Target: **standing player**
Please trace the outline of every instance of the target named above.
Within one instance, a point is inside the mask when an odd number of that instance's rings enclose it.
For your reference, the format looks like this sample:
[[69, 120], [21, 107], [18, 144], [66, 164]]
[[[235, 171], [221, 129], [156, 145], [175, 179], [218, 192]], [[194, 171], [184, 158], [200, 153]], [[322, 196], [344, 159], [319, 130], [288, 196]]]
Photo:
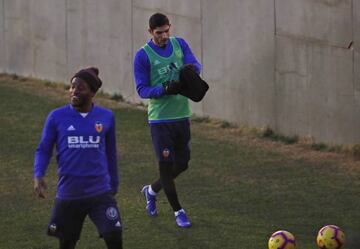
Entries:
[[122, 227], [119, 212], [116, 201], [113, 196], [117, 193], [118, 187], [117, 157], [114, 115], [111, 111], [93, 104], [92, 100], [102, 83], [98, 75], [98, 69], [93, 67], [81, 70], [72, 77], [70, 87], [71, 104], [53, 110], [48, 116], [42, 134], [41, 140], [35, 154], [34, 171], [34, 189], [39, 198], [45, 198], [46, 183], [44, 177], [47, 168], [51, 157], [54, 145], [56, 144], [58, 168], [58, 182], [56, 198], [51, 219], [48, 228], [48, 235], [59, 238], [60, 249], [73, 249], [79, 239], [84, 219], [88, 215], [97, 228], [101, 237], [103, 237], [108, 249], [122, 249]]
[[[190, 159], [190, 127], [189, 118], [191, 114], [189, 103], [187, 98], [178, 94], [180, 92], [178, 80], [178, 69], [185, 64], [193, 65], [198, 74], [201, 71], [201, 66], [193, 54], [190, 48], [184, 39], [177, 37], [170, 37], [170, 26], [169, 19], [164, 14], [156, 13], [150, 17], [148, 30], [152, 37], [143, 47], [139, 49], [135, 56], [134, 63], [134, 72], [137, 92], [141, 98], [149, 99], [148, 112], [148, 117], [152, 140], [154, 149], [157, 157], [159, 169], [159, 178], [151, 184], [143, 187], [142, 191], [147, 202], [146, 211], [151, 216], [157, 216], [156, 201], [156, 195], [163, 188], [167, 198], [175, 214], [176, 222], [179, 227], [189, 227], [191, 224], [184, 210], [179, 202], [174, 181], [177, 176], [188, 168], [188, 163]], [[176, 80], [170, 84], [167, 83]]]

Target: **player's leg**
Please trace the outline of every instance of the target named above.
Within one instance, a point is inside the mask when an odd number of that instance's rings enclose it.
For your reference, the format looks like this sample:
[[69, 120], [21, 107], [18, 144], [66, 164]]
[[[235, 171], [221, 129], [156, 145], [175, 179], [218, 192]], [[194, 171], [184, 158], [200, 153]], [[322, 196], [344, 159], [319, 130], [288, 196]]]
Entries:
[[187, 167], [190, 156], [190, 152], [189, 145], [190, 139], [189, 120], [178, 122], [162, 124], [161, 135], [159, 137], [157, 145], [159, 165], [159, 169], [161, 185], [163, 188], [167, 198], [175, 214], [177, 225], [181, 227], [189, 227], [191, 224], [180, 204], [177, 193], [174, 178], [184, 171]]
[[[172, 175], [173, 179], [174, 179], [183, 172], [187, 170], [188, 166], [188, 163], [190, 159], [190, 149], [189, 145], [191, 136], [190, 133], [190, 124], [188, 120], [183, 121], [175, 123], [177, 127], [175, 132], [180, 133], [175, 137], [176, 141], [174, 144], [175, 156], [175, 163], [172, 167]], [[162, 188], [160, 177], [150, 185], [150, 191], [154, 191], [154, 194], [158, 193]], [[158, 156], [159, 159], [162, 156]]]
[[176, 126], [177, 134], [176, 140], [174, 144], [174, 154], [175, 154], [174, 158], [173, 177], [175, 178], [183, 172], [187, 170], [188, 169], [188, 165], [190, 158], [190, 142], [191, 138], [190, 129], [190, 125], [189, 120], [184, 120], [184, 121], [177, 123], [177, 128]]
[[[154, 150], [158, 161], [167, 161], [171, 162], [173, 157], [173, 148], [172, 144], [171, 131], [169, 127], [166, 123], [158, 123], [154, 124], [150, 124], [150, 128], [152, 141]], [[143, 186], [142, 192], [146, 200], [146, 209], [149, 216], [157, 216], [156, 200], [156, 196], [158, 192], [162, 189], [162, 184], [161, 177], [151, 184]]]
[[[181, 164], [176, 164], [171, 166], [172, 168], [172, 178], [174, 179], [188, 168], [188, 163], [179, 163]], [[160, 178], [159, 178], [150, 185], [149, 186], [149, 190], [154, 196], [162, 190], [162, 186]]]
[[84, 206], [81, 201], [75, 200], [62, 200], [56, 199], [47, 232], [47, 235], [57, 237], [59, 240], [59, 249], [74, 249], [79, 238], [84, 220], [86, 216]]
[[175, 165], [173, 167], [173, 179], [174, 179], [178, 176], [183, 172], [187, 170], [188, 168], [188, 163], [184, 162], [175, 162]]
[[77, 241], [78, 240], [71, 240], [59, 239], [59, 248], [62, 249], [74, 249], [76, 245]]
[[[159, 164], [159, 172], [160, 178], [156, 182], [149, 186], [145, 186], [142, 190], [147, 200], [147, 212], [151, 215], [150, 209], [154, 207], [156, 211], [155, 202], [156, 190], [163, 188], [166, 196], [175, 213], [177, 224], [182, 227], [187, 227], [191, 225], [186, 216], [186, 215], [179, 202], [174, 181], [174, 178], [186, 169], [190, 154], [189, 145], [190, 138], [189, 121], [187, 120], [180, 122], [166, 123], [154, 124], [150, 125], [153, 144]], [[174, 167], [174, 162], [176, 158], [175, 144], [180, 144], [176, 150], [179, 152], [178, 162]], [[154, 193], [151, 193], [151, 189]]]
[[96, 226], [100, 235], [104, 240], [106, 244], [108, 249], [122, 249], [122, 226], [120, 213], [115, 199], [110, 193], [106, 193], [96, 197], [92, 198], [92, 205], [89, 211], [89, 216], [92, 221]]
[[122, 243], [122, 232], [121, 230], [119, 231], [106, 233], [102, 235], [107, 246], [107, 249], [121, 249], [123, 248]]
[[174, 212], [175, 216], [176, 224], [180, 227], [188, 227], [192, 226], [184, 210], [181, 206], [179, 202], [177, 193], [176, 188], [172, 174], [173, 172], [171, 168], [172, 164], [173, 163], [165, 162], [159, 162], [159, 165], [160, 177], [163, 188], [167, 198]]
[[[190, 134], [190, 124], [188, 120], [176, 123], [176, 130], [177, 132], [176, 141], [174, 144], [174, 155], [175, 153], [174, 161], [174, 165], [173, 174], [177, 176], [183, 172], [188, 168], [188, 163], [190, 159], [190, 145], [189, 147], [191, 137]], [[178, 208], [174, 210], [177, 225], [181, 227], [187, 227], [192, 226], [183, 208]]]
[[159, 164], [159, 168], [160, 178], [161, 184], [164, 190], [164, 191], [169, 203], [174, 211], [174, 212], [180, 210], [181, 206], [178, 199], [176, 188], [173, 177], [173, 163], [171, 162], [160, 161]]

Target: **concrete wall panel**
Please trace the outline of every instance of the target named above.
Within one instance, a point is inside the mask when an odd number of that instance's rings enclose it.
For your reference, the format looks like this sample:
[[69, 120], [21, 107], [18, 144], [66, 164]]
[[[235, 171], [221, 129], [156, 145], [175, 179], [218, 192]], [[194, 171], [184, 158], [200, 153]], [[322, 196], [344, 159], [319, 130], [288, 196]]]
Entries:
[[30, 9], [32, 33], [33, 41], [32, 45], [33, 53], [32, 70], [33, 68], [32, 74], [37, 77], [62, 82], [67, 81], [66, 77], [67, 73], [66, 46], [66, 0], [59, 1], [37, 0], [32, 2]]
[[308, 69], [309, 51], [309, 47], [301, 41], [291, 39], [283, 37], [278, 37], [276, 41], [277, 60], [276, 61], [276, 91], [275, 95], [276, 105], [276, 123], [275, 130], [281, 131], [288, 135], [307, 134], [310, 126], [308, 103], [309, 99], [308, 89], [309, 91], [309, 74]]
[[273, 20], [274, 10], [272, 1], [263, 0], [255, 1], [250, 0], [242, 1], [231, 0], [224, 3], [220, 1], [212, 0], [203, 5], [203, 54], [204, 78], [208, 80], [211, 88], [204, 102], [205, 106], [204, 110], [205, 114], [240, 123], [258, 126], [272, 125], [273, 121], [274, 101], [273, 97], [274, 81], [274, 24]]
[[319, 47], [313, 46], [311, 52], [311, 57], [309, 63], [309, 67], [311, 70], [310, 88], [308, 92], [311, 96], [309, 105], [311, 106], [310, 119], [312, 124], [309, 133], [313, 135], [318, 141], [322, 141], [334, 143], [341, 143], [345, 141], [352, 143], [357, 143], [360, 139], [358, 132], [354, 132], [359, 128], [359, 116], [353, 114], [356, 113], [354, 104], [353, 73], [353, 54], [351, 50], [331, 47]]
[[6, 72], [7, 70], [6, 59], [5, 46], [4, 27], [4, 1], [6, 0], [0, 0], [0, 56], [0, 72]]
[[353, 59], [352, 52], [348, 50], [330, 47], [312, 47], [311, 52], [311, 56], [309, 62], [310, 73], [311, 77], [309, 83], [310, 87], [308, 93], [311, 97], [309, 101], [310, 117], [312, 124], [309, 134], [311, 134], [319, 141], [323, 141], [333, 143], [340, 143], [345, 140], [352, 142], [359, 141], [360, 137], [354, 137], [352, 133], [360, 125], [355, 119], [354, 111], [353, 74]]
[[7, 64], [7, 72], [28, 76], [33, 75], [33, 36], [31, 28], [31, 20], [32, 18], [30, 10], [32, 1], [24, 0], [13, 0], [4, 2], [3, 12], [4, 16], [4, 24], [5, 52], [5, 60]]
[[352, 0], [279, 0], [275, 0], [276, 20], [276, 34], [296, 37], [298, 39], [310, 40], [314, 42], [328, 44], [343, 47], [347, 47], [352, 40]]
[[199, 18], [200, 4], [201, 0], [186, 0], [178, 1], [158, 0], [133, 0], [133, 7], [139, 9], [147, 10], [150, 14], [146, 19], [152, 14], [156, 12], [161, 12], [166, 13], [172, 16], [181, 16], [185, 18], [195, 19], [195, 20]]
[[353, 136], [359, 140], [354, 143], [359, 143], [360, 133], [359, 125], [360, 121], [360, 114], [359, 116], [360, 110], [360, 1], [353, 0], [353, 29], [354, 41], [353, 45], [351, 49], [353, 53], [354, 59], [353, 67], [354, 77], [354, 92], [355, 96], [354, 101], [354, 109], [353, 113], [355, 126], [357, 127], [353, 132]]
[[354, 54], [354, 74], [355, 78], [354, 82], [354, 86], [357, 98], [357, 103], [360, 107], [360, 1], [354, 1], [353, 4], [353, 17], [354, 22], [353, 26], [354, 40], [353, 47], [352, 47]]
[[360, 54], [359, 49], [355, 49], [354, 54], [354, 87], [355, 99], [355, 103], [359, 108], [360, 106]]
[[67, 15], [68, 67], [69, 77], [78, 69], [85, 66], [95, 66], [99, 67], [101, 77], [104, 83], [103, 88], [104, 91], [122, 94], [126, 98], [130, 98], [133, 94], [131, 62], [132, 61], [131, 46], [131, 0], [122, 1], [112, 0], [97, 1], [95, 0], [72, 0], [67, 2]]
[[353, 83], [353, 55], [351, 50], [326, 46], [318, 46], [289, 38], [277, 37], [277, 46], [276, 83], [276, 111], [277, 123], [276, 130], [280, 131], [288, 135], [299, 135], [303, 136], [312, 135], [316, 140], [334, 143], [341, 143], [342, 139], [353, 142], [360, 139], [360, 137], [356, 137], [353, 132], [360, 123], [355, 114]]

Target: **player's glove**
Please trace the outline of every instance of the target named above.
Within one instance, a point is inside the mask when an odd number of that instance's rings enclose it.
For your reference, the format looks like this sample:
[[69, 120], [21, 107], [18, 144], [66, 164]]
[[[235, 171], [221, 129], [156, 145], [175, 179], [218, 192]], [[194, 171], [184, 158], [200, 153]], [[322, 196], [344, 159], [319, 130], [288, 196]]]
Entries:
[[186, 64], [182, 66], [181, 71], [183, 71], [183, 73], [190, 70], [191, 71], [196, 72], [196, 67], [192, 64]]
[[182, 90], [183, 88], [183, 84], [181, 82], [177, 81], [166, 81], [167, 82], [163, 83], [163, 86], [165, 90], [165, 94], [170, 95], [174, 95], [179, 94]]

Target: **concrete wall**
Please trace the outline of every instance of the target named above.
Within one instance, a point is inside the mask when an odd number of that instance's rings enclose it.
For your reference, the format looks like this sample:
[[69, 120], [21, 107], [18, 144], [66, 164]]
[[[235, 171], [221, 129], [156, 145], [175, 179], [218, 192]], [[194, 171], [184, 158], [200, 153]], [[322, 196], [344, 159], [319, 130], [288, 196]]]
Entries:
[[209, 0], [203, 3], [203, 52], [204, 78], [210, 82], [210, 91], [204, 102], [204, 114], [247, 125], [264, 126], [273, 126], [274, 122], [274, 102], [274, 62], [275, 58], [274, 47], [274, 2], [267, 0], [248, 0], [244, 1], [232, 0], [225, 1]]
[[131, 97], [134, 93], [132, 83], [132, 54], [131, 50], [132, 46], [132, 27], [131, 23], [132, 13], [131, 0], [105, 0], [101, 1], [93, 0], [67, 0], [67, 7], [66, 11], [67, 19], [66, 25], [67, 49], [67, 73], [73, 74], [74, 70], [84, 65], [98, 65], [102, 79], [105, 84], [104, 89], [109, 92], [119, 92], [123, 93], [124, 97]]
[[3, 27], [4, 35], [3, 33], [4, 41], [4, 71], [27, 75], [33, 73], [33, 45], [30, 16], [31, 16], [31, 1], [19, 1], [21, 0], [7, 1], [3, 0]]
[[[354, 23], [353, 28], [354, 42], [353, 46], [354, 52], [354, 83], [355, 101], [354, 99], [355, 105], [355, 109], [356, 107], [358, 111], [360, 107], [360, 1], [354, 1], [353, 4], [353, 17], [354, 17], [353, 21]], [[359, 112], [357, 112], [355, 116], [359, 117], [358, 116]]]
[[354, 20], [355, 9], [351, 0], [317, 0], [276, 0], [276, 66], [275, 71], [276, 75], [275, 86], [276, 113], [277, 117], [275, 129], [290, 135], [296, 134], [305, 135], [310, 134], [320, 141], [340, 143], [345, 141], [351, 143], [359, 143], [360, 135], [359, 131], [360, 123], [359, 108], [356, 103], [354, 84], [354, 50], [348, 47], [354, 40], [354, 27], [358, 26]]
[[119, 93], [132, 103], [141, 101], [135, 92], [132, 71], [133, 54], [151, 37], [147, 32], [148, 18], [153, 12], [160, 11], [169, 15], [172, 25], [172, 33], [186, 39], [197, 57], [203, 65], [203, 76], [209, 83], [210, 89], [204, 101], [192, 105], [195, 113], [257, 127], [269, 126], [278, 132], [288, 135], [313, 136], [317, 142], [344, 143], [360, 143], [360, 54], [359, 50], [360, 36], [360, 1], [352, 0], [187, 0], [180, 1], [160, 0], [0, 0], [0, 71], [66, 82], [73, 73], [83, 66], [95, 65], [99, 67], [106, 92]]
[[5, 40], [4, 33], [5, 35], [4, 28], [4, 18], [5, 20], [4, 11], [4, 1], [2, 0], [0, 2], [0, 56], [0, 69], [5, 70], [5, 56], [6, 58], [5, 49]]

